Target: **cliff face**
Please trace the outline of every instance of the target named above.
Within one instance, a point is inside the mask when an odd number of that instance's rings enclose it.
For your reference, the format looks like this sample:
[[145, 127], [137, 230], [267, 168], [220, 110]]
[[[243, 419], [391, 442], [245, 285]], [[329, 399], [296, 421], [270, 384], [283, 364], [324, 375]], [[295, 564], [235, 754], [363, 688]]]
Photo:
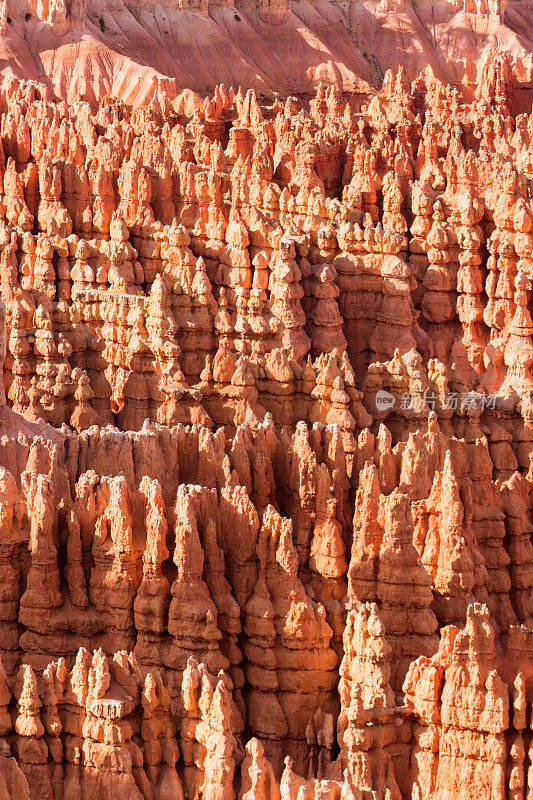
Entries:
[[173, 3], [130, 0], [4, 0], [0, 5], [0, 73], [44, 82], [55, 94], [72, 103], [81, 98], [95, 104], [110, 95], [138, 107], [164, 90], [178, 108], [192, 108], [219, 84], [250, 87], [263, 96], [311, 94], [322, 80], [344, 91], [367, 92], [380, 87], [387, 69], [403, 66], [412, 81], [429, 63], [440, 79], [465, 88], [470, 99], [496, 49], [507, 55], [513, 76], [512, 96], [523, 110], [530, 110], [533, 61], [533, 3], [529, 0], [315, 0], [180, 0]]
[[[2, 471], [1, 724], [3, 754], [0, 773], [29, 787], [6, 797], [119, 797], [125, 790], [135, 798], [306, 796], [448, 797], [450, 791], [470, 799], [472, 787], [490, 797], [511, 797], [516, 786], [531, 790], [527, 731], [530, 709], [532, 630], [531, 475], [516, 472], [506, 481], [492, 480], [493, 465], [485, 437], [469, 441], [444, 434], [432, 414], [426, 434], [418, 434], [417, 448], [387, 447], [362, 430], [354, 455], [366, 463], [355, 480], [337, 427], [300, 424], [292, 436], [277, 429], [270, 417], [255, 428], [243, 424], [232, 439], [199, 426], [170, 429], [146, 425], [139, 433], [93, 428], [79, 437], [63, 428], [61, 440], [8, 438], [10, 449], [26, 445], [28, 468], [17, 481], [7, 469]], [[387, 480], [410, 473], [422, 460], [430, 490], [414, 500], [404, 486], [384, 487], [383, 460], [389, 461]], [[490, 547], [479, 519], [497, 518], [503, 535], [493, 534]], [[344, 527], [356, 483], [354, 527]], [[476, 500], [477, 481], [494, 506]]]
[[[0, 424], [0, 798], [179, 800], [304, 800], [526, 798], [533, 793], [531, 734], [533, 623], [533, 398], [531, 292], [533, 273], [532, 118], [514, 113], [509, 91], [511, 65], [502, 53], [486, 61], [473, 103], [427, 69], [410, 85], [404, 71], [389, 72], [371, 100], [320, 87], [313, 99], [259, 102], [255, 94], [220, 87], [188, 116], [164, 90], [137, 109], [112, 99], [99, 105], [55, 100], [45, 85], [11, 79], [0, 93], [0, 356], [3, 361]], [[496, 25], [505, 10], [491, 5], [488, 12]], [[260, 13], [289, 13], [279, 5]]]

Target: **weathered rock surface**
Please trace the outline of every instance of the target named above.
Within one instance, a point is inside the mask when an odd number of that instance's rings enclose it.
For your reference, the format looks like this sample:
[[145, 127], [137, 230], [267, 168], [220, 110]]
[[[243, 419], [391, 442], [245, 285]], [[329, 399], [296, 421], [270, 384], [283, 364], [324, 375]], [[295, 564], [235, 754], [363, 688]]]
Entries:
[[[132, 104], [67, 90], [68, 102], [55, 99], [45, 84], [11, 78], [0, 91], [0, 516], [0, 798], [75, 800], [322, 800], [446, 800], [451, 797], [522, 800], [533, 795], [531, 724], [533, 689], [533, 303], [532, 118], [519, 112], [517, 84], [529, 75], [498, 52], [484, 59], [474, 97], [425, 72], [387, 71], [380, 91], [348, 95], [321, 85], [311, 99], [269, 99], [219, 86], [193, 110], [162, 87]], [[518, 2], [439, 4], [441, 18], [479, 19], [496, 34], [517, 15]], [[83, 30], [84, 8], [57, 4], [31, 10], [56, 37]], [[254, 11], [267, 31], [294, 22], [297, 3], [262, 3]], [[236, 10], [192, 2], [175, 12], [209, 26]], [[413, 4], [387, 0], [374, 9], [378, 19], [409, 17]]]
[[515, 72], [513, 91], [525, 109], [531, 95], [532, 63], [532, 25], [530, 0], [437, 0], [421, 3], [414, 0], [313, 0], [180, 0], [176, 3], [148, 3], [143, 0], [115, 0], [111, 4], [96, 0], [13, 3], [3, 3], [0, 13], [2, 74], [46, 82], [58, 95], [72, 103], [80, 99], [100, 102], [108, 95], [138, 106], [151, 99], [165, 96], [179, 110], [200, 106], [205, 93], [213, 90], [218, 83], [248, 86], [267, 96], [312, 92], [322, 79], [344, 91], [365, 91], [379, 86], [386, 71], [404, 66], [410, 80], [429, 63], [440, 77], [465, 88], [473, 97], [482, 77], [491, 74], [495, 48], [499, 49], [507, 70]]

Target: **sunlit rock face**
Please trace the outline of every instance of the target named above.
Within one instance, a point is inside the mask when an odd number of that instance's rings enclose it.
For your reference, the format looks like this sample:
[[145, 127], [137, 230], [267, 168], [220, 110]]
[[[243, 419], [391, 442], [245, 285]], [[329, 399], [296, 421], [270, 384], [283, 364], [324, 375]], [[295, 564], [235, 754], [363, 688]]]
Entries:
[[[5, 78], [0, 93], [0, 570], [0, 798], [8, 800], [402, 800], [523, 800], [533, 794], [531, 727], [533, 688], [533, 332], [531, 291], [533, 275], [533, 122], [522, 110], [530, 61], [487, 49], [476, 76], [457, 74], [451, 85], [410, 56], [380, 81], [361, 70], [359, 92], [342, 80], [273, 93], [220, 85], [194, 93], [170, 83], [140, 67], [136, 90], [125, 66], [123, 91], [108, 92], [97, 71], [56, 82], [55, 73]], [[295, 0], [238, 7], [190, 2], [170, 10], [197, 30], [231, 21], [280, 42], [302, 9]], [[490, 33], [515, 24], [518, 2], [440, 3], [435, 25], [466, 20]], [[73, 38], [89, 28], [82, 5], [36, 7], [23, 23], [38, 36]], [[412, 18], [413, 4], [388, 0], [372, 6], [377, 28]], [[23, 22], [4, 7], [6, 48]], [[104, 12], [101, 42], [117, 34]], [[106, 79], [119, 69], [114, 53]], [[348, 9], [355, 20], [362, 3]]]

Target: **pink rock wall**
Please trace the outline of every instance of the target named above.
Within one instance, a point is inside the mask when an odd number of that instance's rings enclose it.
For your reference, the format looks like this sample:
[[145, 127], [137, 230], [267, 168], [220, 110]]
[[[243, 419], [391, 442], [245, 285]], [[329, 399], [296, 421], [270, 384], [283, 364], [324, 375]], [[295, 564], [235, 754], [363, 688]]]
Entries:
[[57, 102], [42, 84], [11, 80], [0, 95], [1, 172], [0, 211], [0, 342], [4, 395], [0, 395], [0, 797], [63, 800], [132, 796], [136, 800], [344, 800], [526, 798], [533, 790], [529, 727], [533, 697], [532, 348], [533, 207], [529, 195], [531, 118], [513, 113], [504, 58], [488, 64], [473, 104], [427, 71], [410, 85], [403, 70], [386, 74], [381, 92], [366, 100], [321, 87], [312, 99], [266, 100], [220, 87], [193, 114], [177, 113], [165, 95], [134, 110], [122, 103]]

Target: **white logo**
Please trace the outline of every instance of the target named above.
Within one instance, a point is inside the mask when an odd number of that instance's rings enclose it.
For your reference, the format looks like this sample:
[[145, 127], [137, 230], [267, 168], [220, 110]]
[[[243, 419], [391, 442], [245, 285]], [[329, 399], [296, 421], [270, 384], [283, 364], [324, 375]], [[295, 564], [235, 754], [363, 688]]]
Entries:
[[393, 407], [395, 403], [395, 399], [392, 394], [384, 390], [380, 390], [376, 393], [375, 400], [375, 404], [378, 411], [385, 411]]

